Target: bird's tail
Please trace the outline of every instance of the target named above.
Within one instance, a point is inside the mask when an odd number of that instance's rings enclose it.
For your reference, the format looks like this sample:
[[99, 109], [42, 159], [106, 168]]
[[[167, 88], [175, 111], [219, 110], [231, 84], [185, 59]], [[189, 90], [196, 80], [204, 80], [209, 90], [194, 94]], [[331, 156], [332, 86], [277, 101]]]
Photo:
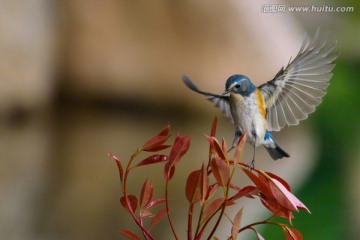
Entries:
[[284, 157], [290, 157], [290, 155], [281, 148], [272, 137], [270, 133], [268, 131], [265, 136], [265, 142], [264, 146], [267, 151], [274, 161], [275, 160], [280, 159]]

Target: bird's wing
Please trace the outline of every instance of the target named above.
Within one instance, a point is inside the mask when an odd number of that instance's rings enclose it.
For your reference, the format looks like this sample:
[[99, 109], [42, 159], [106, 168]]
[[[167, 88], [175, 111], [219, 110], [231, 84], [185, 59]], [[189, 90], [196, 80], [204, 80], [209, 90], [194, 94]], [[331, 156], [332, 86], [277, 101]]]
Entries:
[[220, 108], [226, 117], [228, 117], [233, 123], [233, 118], [231, 113], [229, 101], [229, 97], [227, 96], [218, 95], [202, 91], [197, 88], [191, 81], [187, 76], [183, 76], [183, 78], [182, 79], [186, 86], [192, 90], [198, 93], [202, 94], [206, 96], [208, 100], [214, 103], [216, 107]]
[[299, 121], [307, 118], [309, 114], [315, 111], [315, 107], [320, 104], [328, 86], [331, 78], [333, 74], [331, 70], [335, 67], [334, 60], [338, 57], [339, 53], [332, 53], [336, 43], [327, 46], [328, 34], [323, 39], [319, 39], [319, 28], [312, 41], [307, 46], [307, 35], [305, 34], [304, 40], [298, 54], [286, 67], [281, 69], [272, 80], [264, 84], [259, 87], [263, 95], [267, 110], [267, 129], [270, 131], [279, 131], [287, 125], [298, 125]]

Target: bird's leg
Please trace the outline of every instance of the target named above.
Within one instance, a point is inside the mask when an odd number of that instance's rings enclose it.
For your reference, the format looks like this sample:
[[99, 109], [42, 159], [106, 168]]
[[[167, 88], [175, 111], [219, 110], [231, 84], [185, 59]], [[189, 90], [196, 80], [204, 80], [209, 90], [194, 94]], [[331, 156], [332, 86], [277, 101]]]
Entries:
[[232, 147], [227, 151], [229, 152], [234, 148], [236, 147], [238, 141], [240, 136], [242, 135], [241, 131], [237, 128], [235, 130], [235, 134], [234, 139], [232, 145]]
[[255, 140], [253, 146], [253, 157], [251, 161], [251, 162], [248, 163], [248, 166], [249, 164], [251, 170], [254, 169], [255, 165], [255, 156], [256, 150], [255, 152], [256, 146], [256, 142], [257, 138], [256, 134], [254, 134], [255, 138]]

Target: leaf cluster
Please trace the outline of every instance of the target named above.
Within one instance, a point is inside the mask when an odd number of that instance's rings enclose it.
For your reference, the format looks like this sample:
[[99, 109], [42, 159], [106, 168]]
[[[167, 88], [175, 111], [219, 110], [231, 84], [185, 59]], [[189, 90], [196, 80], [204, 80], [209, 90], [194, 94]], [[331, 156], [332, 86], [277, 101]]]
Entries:
[[[215, 137], [217, 120], [215, 117], [212, 127], [210, 136], [205, 136], [210, 145], [207, 164], [203, 163], [200, 169], [196, 169], [190, 173], [187, 179], [185, 189], [185, 195], [189, 204], [187, 216], [187, 240], [216, 239], [214, 235], [221, 221], [226, 218], [231, 226], [228, 240], [235, 240], [239, 234], [246, 230], [252, 230], [259, 240], [264, 239], [257, 230], [256, 226], [268, 224], [282, 227], [286, 240], [301, 240], [302, 236], [300, 232], [291, 226], [294, 211], [304, 210], [310, 212], [305, 205], [292, 194], [289, 184], [277, 175], [254, 168], [241, 161], [246, 135], [240, 137], [232, 157], [229, 156], [225, 141], [222, 138], [221, 145]], [[128, 211], [141, 230], [144, 239], [155, 239], [150, 230], [162, 219], [166, 217], [175, 239], [179, 239], [170, 216], [169, 197], [169, 184], [175, 173], [176, 166], [182, 159], [190, 147], [190, 139], [188, 135], [181, 137], [178, 132], [172, 145], [165, 144], [170, 136], [170, 125], [168, 124], [160, 133], [151, 138], [133, 154], [127, 164], [125, 169], [119, 159], [114, 154], [109, 154], [115, 161], [119, 171], [122, 194], [120, 201], [121, 205]], [[163, 173], [165, 184], [165, 197], [161, 199], [153, 199], [154, 188], [150, 180], [146, 179], [143, 184], [139, 196], [127, 192], [127, 183], [129, 175], [134, 169], [157, 163], [164, 163]], [[246, 225], [241, 225], [244, 207], [239, 208], [233, 219], [227, 216], [225, 211], [228, 206], [238, 204], [237, 200], [244, 198], [260, 199], [261, 203], [273, 214], [270, 218]], [[241, 175], [251, 180], [254, 185], [242, 186], [234, 185], [234, 175], [236, 171], [240, 171]], [[120, 229], [119, 233], [128, 238], [136, 240], [141, 238], [134, 233], [125, 229]], [[141, 152], [152, 152], [157, 153], [139, 161], [136, 161]], [[281, 223], [274, 221], [278, 216], [287, 219], [288, 224]], [[157, 154], [167, 148], [171, 148], [170, 154]], [[194, 209], [198, 209], [198, 219], [194, 219]], [[146, 218], [151, 220], [149, 224], [143, 223]], [[160, 210], [154, 211], [156, 206], [162, 206]]]

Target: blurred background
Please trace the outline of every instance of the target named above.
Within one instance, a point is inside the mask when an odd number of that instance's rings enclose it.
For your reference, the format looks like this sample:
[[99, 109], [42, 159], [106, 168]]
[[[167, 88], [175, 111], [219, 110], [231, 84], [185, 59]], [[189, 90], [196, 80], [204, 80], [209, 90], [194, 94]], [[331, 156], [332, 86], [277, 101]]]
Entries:
[[[136, 149], [170, 122], [173, 137], [179, 129], [182, 134], [191, 134], [191, 148], [177, 169], [177, 174], [171, 183], [173, 211], [176, 227], [183, 238], [187, 232], [184, 211], [188, 208], [184, 192], [187, 174], [207, 159], [208, 144], [202, 134], [209, 133], [214, 115], [219, 116], [217, 137], [224, 137], [230, 146], [234, 128], [228, 120], [210, 103], [184, 86], [180, 78], [186, 73], [200, 88], [210, 92], [223, 93], [226, 78], [236, 73], [247, 75], [257, 85], [272, 79], [281, 67], [297, 54], [306, 31], [311, 38], [319, 26], [323, 35], [330, 31], [329, 42], [338, 41], [336, 50], [340, 52], [328, 92], [316, 112], [298, 126], [285, 129], [275, 135], [280, 144], [292, 157], [274, 162], [262, 148], [257, 150], [257, 167], [278, 174], [290, 183], [297, 196], [313, 212], [295, 214], [294, 227], [301, 231], [305, 239], [360, 239], [360, 137], [360, 111], [357, 91], [360, 87], [360, 1], [280, 1], [275, 0], [177, 1], [155, 0], [149, 1], [107, 0], [100, 1], [70, 0], [57, 1], [35, 0], [1, 0], [0, 6], [0, 239], [90, 239], [123, 239], [116, 231], [120, 228], [137, 229], [119, 203], [120, 188], [116, 166], [105, 154], [112, 151], [125, 162]], [[154, 181], [156, 196], [162, 197], [161, 165], [145, 170], [138, 170], [132, 177], [131, 192], [138, 194], [142, 183], [147, 176]], [[243, 224], [264, 219], [270, 214], [256, 201], [238, 203], [245, 207]], [[259, 230], [266, 239], [283, 239], [281, 230], [273, 227]], [[157, 226], [153, 232], [161, 239], [170, 239], [168, 227]], [[295, 6], [309, 7], [320, 6], [324, 10], [291, 12], [290, 8]], [[229, 225], [223, 224], [216, 235], [223, 240], [229, 231]], [[351, 7], [340, 12], [327, 12], [324, 7]], [[244, 162], [251, 158], [252, 150], [249, 146], [245, 149]], [[240, 235], [241, 239], [254, 239], [252, 235]]]

